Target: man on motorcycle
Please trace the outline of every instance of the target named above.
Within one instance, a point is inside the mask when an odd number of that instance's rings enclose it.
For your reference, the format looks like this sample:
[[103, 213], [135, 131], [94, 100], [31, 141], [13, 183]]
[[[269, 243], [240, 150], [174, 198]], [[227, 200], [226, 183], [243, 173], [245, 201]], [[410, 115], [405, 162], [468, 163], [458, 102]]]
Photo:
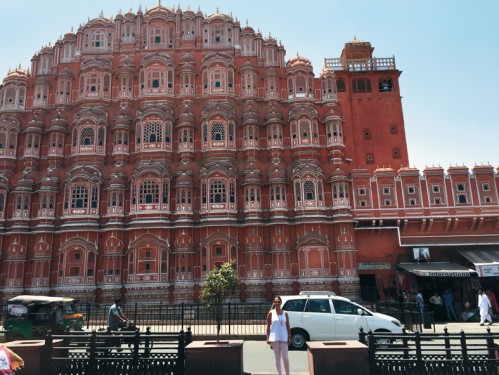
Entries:
[[121, 309], [122, 304], [122, 300], [123, 299], [120, 298], [116, 299], [114, 304], [110, 307], [108, 317], [108, 325], [111, 329], [111, 330], [115, 331], [124, 326], [129, 320], [126, 318]]

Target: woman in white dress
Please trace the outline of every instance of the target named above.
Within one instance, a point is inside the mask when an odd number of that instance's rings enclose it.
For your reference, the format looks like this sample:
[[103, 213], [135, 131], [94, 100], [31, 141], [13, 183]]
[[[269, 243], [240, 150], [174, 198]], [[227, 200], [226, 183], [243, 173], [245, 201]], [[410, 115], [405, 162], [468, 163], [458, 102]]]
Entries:
[[282, 375], [281, 364], [281, 358], [284, 365], [285, 375], [290, 375], [289, 366], [288, 347], [291, 342], [291, 335], [290, 331], [289, 318], [287, 313], [281, 309], [282, 301], [280, 297], [276, 296], [273, 304], [274, 308], [270, 310], [267, 316], [267, 343], [270, 344], [274, 352], [278, 375]]

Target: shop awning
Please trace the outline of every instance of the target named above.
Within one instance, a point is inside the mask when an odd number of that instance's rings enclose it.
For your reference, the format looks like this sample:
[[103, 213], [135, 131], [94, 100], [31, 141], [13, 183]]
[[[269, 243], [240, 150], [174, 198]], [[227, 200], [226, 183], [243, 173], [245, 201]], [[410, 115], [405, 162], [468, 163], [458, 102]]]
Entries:
[[399, 268], [405, 270], [418, 276], [429, 277], [469, 277], [476, 273], [475, 271], [459, 264], [450, 262], [430, 262], [426, 263], [401, 263], [396, 266]]
[[499, 276], [499, 249], [497, 250], [462, 250], [458, 252], [462, 255], [472, 263], [474, 264], [479, 277], [486, 277]]

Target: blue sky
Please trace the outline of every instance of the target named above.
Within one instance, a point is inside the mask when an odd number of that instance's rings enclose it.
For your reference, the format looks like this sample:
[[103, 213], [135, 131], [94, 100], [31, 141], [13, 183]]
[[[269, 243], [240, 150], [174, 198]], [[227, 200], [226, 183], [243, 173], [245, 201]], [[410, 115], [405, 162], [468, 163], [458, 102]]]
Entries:
[[[295, 0], [255, 0], [249, 1], [199, 0], [195, 2], [162, 2], [163, 6], [199, 9], [208, 14], [218, 11], [236, 16], [244, 26], [248, 20], [249, 25], [266, 36], [270, 33], [284, 44], [287, 60], [298, 53], [312, 61], [316, 75], [320, 72], [325, 57], [339, 57], [344, 44], [354, 38], [372, 42], [375, 57], [395, 57], [397, 66], [402, 72], [400, 80], [410, 164], [422, 170], [427, 166], [475, 165], [488, 163], [499, 168], [499, 121], [495, 111], [499, 106], [499, 1], [495, 0]], [[158, 0], [87, 0], [83, 1], [59, 0], [26, 0], [19, 2], [0, 0], [0, 52], [0, 78], [5, 77], [9, 69], [18, 66], [28, 69], [32, 55], [43, 46], [54, 43], [61, 36], [102, 13], [107, 17], [114, 17], [119, 10], [136, 12], [140, 4], [143, 11], [158, 4]]]

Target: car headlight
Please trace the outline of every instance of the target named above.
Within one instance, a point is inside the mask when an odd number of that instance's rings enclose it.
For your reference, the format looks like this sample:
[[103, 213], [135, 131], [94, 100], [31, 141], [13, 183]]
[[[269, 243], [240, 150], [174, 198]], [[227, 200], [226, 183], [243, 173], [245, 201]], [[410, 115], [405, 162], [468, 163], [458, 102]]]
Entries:
[[395, 325], [399, 327], [403, 327], [402, 326], [399, 320], [395, 319], [392, 319], [391, 322]]

